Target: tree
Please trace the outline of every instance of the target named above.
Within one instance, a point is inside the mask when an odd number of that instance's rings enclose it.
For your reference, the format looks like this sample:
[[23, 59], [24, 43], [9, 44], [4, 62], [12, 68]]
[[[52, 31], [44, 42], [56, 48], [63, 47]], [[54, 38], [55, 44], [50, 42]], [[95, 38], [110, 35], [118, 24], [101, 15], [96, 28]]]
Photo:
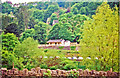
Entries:
[[38, 23], [34, 20], [38, 20], [33, 17], [30, 17], [30, 21], [28, 23], [28, 27], [30, 28], [34, 28], [34, 25]]
[[55, 24], [51, 30], [50, 31], [48, 37], [48, 39], [63, 39], [73, 41], [74, 37], [74, 34], [73, 36], [71, 28], [72, 26], [68, 23], [63, 23], [65, 24], [60, 23], [59, 24]]
[[36, 39], [36, 41], [32, 38], [28, 37], [30, 38], [25, 39], [22, 43], [17, 44], [14, 50], [14, 52], [16, 56], [17, 58], [18, 56], [18, 60], [23, 59], [21, 60], [23, 65], [22, 68], [28, 68], [29, 70], [34, 67], [37, 67], [37, 63], [36, 65], [37, 60], [35, 59], [38, 59], [34, 57], [39, 57], [41, 56], [39, 55], [44, 56], [43, 50], [42, 52], [38, 47], [38, 43]]
[[[19, 8], [18, 10], [17, 8], [17, 12], [16, 10], [15, 15], [18, 19], [19, 32], [19, 34], [20, 34], [25, 31], [25, 28], [24, 17], [23, 11]], [[21, 10], [21, 11], [20, 12], [20, 10]]]
[[46, 43], [48, 33], [50, 29], [50, 26], [47, 24], [43, 22], [40, 22], [34, 26], [35, 32], [34, 40], [35, 39], [36, 41], [37, 39], [39, 43]]
[[18, 25], [15, 23], [10, 23], [5, 29], [5, 33], [14, 33], [18, 38], [19, 36]]
[[59, 6], [57, 4], [55, 5], [49, 5], [47, 9], [46, 11], [45, 9], [44, 18], [44, 22], [46, 22], [48, 17], [50, 17], [52, 14], [53, 13], [58, 11], [59, 10]]
[[63, 23], [65, 24], [60, 24], [61, 27], [58, 35], [60, 39], [65, 39], [66, 40], [73, 41], [75, 37], [73, 33], [72, 34], [72, 29], [70, 28], [72, 28], [71, 24], [67, 23]]
[[23, 41], [29, 37], [33, 38], [35, 35], [35, 31], [32, 27], [32, 29], [27, 29], [27, 30], [23, 32], [22, 36], [20, 38], [21, 43]]
[[52, 4], [52, 2], [37, 2], [37, 5], [35, 7], [40, 10], [44, 10], [48, 8], [48, 6]]
[[21, 6], [16, 10], [15, 15], [18, 19], [19, 32], [20, 34], [25, 31], [28, 27], [29, 17], [29, 11], [26, 9], [29, 8], [25, 6]]
[[58, 33], [60, 30], [60, 25], [59, 24], [55, 24], [50, 31], [48, 37], [48, 39], [58, 39], [59, 38]]
[[[18, 63], [18, 61], [16, 57], [15, 57], [13, 49], [14, 51], [15, 47], [19, 42], [18, 38], [12, 33], [8, 33], [6, 34], [2, 33], [1, 37], [2, 35], [2, 60], [1, 58], [3, 67], [12, 68], [12, 64], [14, 61], [15, 65], [20, 65]], [[20, 62], [19, 61], [19, 63], [20, 63]], [[20, 66], [18, 66], [18, 67], [19, 67]]]
[[79, 43], [79, 39], [82, 33], [81, 28], [83, 28], [84, 22], [90, 19], [90, 18], [85, 15], [83, 15], [79, 14], [75, 15], [71, 12], [70, 13], [64, 14], [59, 17], [59, 22], [66, 23], [68, 23], [72, 26], [70, 28], [72, 32], [73, 36], [75, 40], [74, 41]]
[[54, 24], [53, 23], [53, 20], [58, 20], [57, 15], [54, 13], [53, 13], [50, 18], [51, 20], [50, 21], [50, 25]]
[[3, 30], [7, 27], [9, 23], [13, 22], [13, 18], [6, 14], [2, 14], [2, 19], [1, 17], [2, 21], [2, 30]]
[[2, 49], [5, 50], [10, 51], [8, 52], [13, 52], [13, 50], [16, 44], [20, 43], [19, 42], [18, 38], [12, 33], [10, 33], [4, 34], [3, 32], [2, 37]]
[[30, 4], [28, 5], [29, 9], [30, 9], [34, 8], [33, 4]]
[[59, 15], [61, 15], [65, 13], [67, 11], [63, 9], [60, 9], [59, 11]]
[[101, 5], [101, 2], [77, 2], [79, 3], [75, 3], [72, 7], [72, 9], [77, 8], [75, 11], [72, 12], [74, 12], [77, 11], [78, 8], [78, 12], [79, 14], [83, 14], [88, 15], [91, 17], [94, 13], [95, 15], [95, 11], [98, 6]]
[[44, 11], [42, 10], [36, 9], [34, 10], [33, 8], [34, 12], [33, 10], [33, 15], [32, 15], [34, 18], [40, 20], [38, 21], [43, 21], [44, 17]]
[[79, 11], [79, 13], [83, 15], [84, 13], [84, 15], [88, 15], [89, 10], [88, 7], [82, 7]]
[[10, 14], [11, 10], [12, 12], [12, 7], [9, 3], [5, 2], [3, 3], [2, 4], [2, 13], [6, 13]]
[[75, 7], [73, 7], [72, 10], [73, 14], [78, 14], [78, 9]]
[[59, 21], [63, 23], [67, 23], [69, 21], [67, 20], [71, 20], [70, 19], [73, 15], [73, 13], [71, 11], [70, 13], [66, 13], [61, 15], [60, 14]]
[[[85, 64], [89, 69], [92, 66], [96, 68], [97, 68], [96, 61], [96, 57], [98, 58], [97, 63], [98, 65], [99, 63], [100, 69], [101, 70], [110, 70], [108, 69], [113, 68], [113, 71], [118, 71], [118, 8], [116, 7], [113, 9], [111, 9], [109, 5], [106, 3], [102, 3], [102, 5], [98, 7], [96, 11], [96, 15], [93, 16], [93, 20], [92, 20], [85, 22], [84, 28], [83, 31], [83, 36], [82, 36], [83, 38], [80, 43], [81, 47], [80, 52], [82, 57], [84, 57], [83, 62], [82, 60], [83, 64]], [[90, 57], [92, 59], [90, 60], [86, 59], [86, 57]]]

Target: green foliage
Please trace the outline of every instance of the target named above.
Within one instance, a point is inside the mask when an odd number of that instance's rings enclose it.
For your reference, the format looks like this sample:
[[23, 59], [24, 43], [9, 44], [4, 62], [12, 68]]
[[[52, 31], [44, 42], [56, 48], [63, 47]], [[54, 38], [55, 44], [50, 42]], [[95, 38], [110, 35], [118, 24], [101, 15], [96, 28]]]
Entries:
[[[18, 55], [25, 58], [28, 57], [26, 56], [30, 57], [34, 55], [38, 52], [39, 52], [38, 46], [38, 42], [33, 39], [34, 38], [28, 37], [30, 38], [25, 39], [23, 42], [16, 45], [14, 53], [15, 51], [16, 55]], [[43, 52], [41, 52], [39, 53], [43, 54]], [[34, 49], [33, 47], [34, 44]], [[30, 47], [31, 47], [31, 48], [30, 49]]]
[[78, 9], [75, 7], [73, 7], [72, 10], [73, 14], [78, 14]]
[[48, 50], [49, 49], [45, 49], [44, 52], [47, 52]]
[[[1, 61], [2, 59], [2, 64], [3, 66], [7, 65], [7, 68], [11, 68], [12, 66], [13, 61], [15, 64], [16, 65], [19, 65], [20, 61], [18, 64], [18, 58], [16, 58], [16, 56], [14, 54], [13, 50], [14, 50], [16, 45], [19, 44], [18, 38], [12, 33], [8, 33], [6, 34], [2, 33], [2, 57]], [[19, 67], [20, 66], [18, 66], [18, 67]]]
[[85, 14], [86, 16], [89, 11], [88, 7], [82, 7], [79, 11], [80, 14]]
[[[72, 11], [73, 13], [77, 13], [77, 10], [78, 8], [78, 11], [79, 15], [80, 14], [90, 15], [91, 18], [91, 15], [95, 14], [95, 11], [100, 4], [101, 6], [101, 2], [77, 2], [79, 3], [75, 3], [72, 7]], [[77, 8], [76, 10], [75, 8], [76, 8]]]
[[70, 46], [71, 50], [75, 50], [76, 48], [76, 46]]
[[[85, 70], [86, 68], [86, 66], [85, 65], [81, 65], [80, 64], [79, 69], [81, 69]], [[94, 69], [93, 68], [93, 70], [94, 70]]]
[[49, 5], [47, 9], [46, 11], [45, 9], [44, 18], [44, 22], [46, 22], [48, 17], [50, 17], [52, 14], [53, 13], [58, 11], [59, 9], [59, 8], [58, 4], [54, 4], [56, 5]]
[[28, 27], [28, 25], [30, 14], [29, 13], [31, 12], [28, 11], [28, 7], [24, 6], [21, 6], [16, 10], [15, 15], [17, 17], [18, 21], [19, 30], [19, 34], [20, 34], [25, 31]]
[[71, 30], [70, 31], [71, 25], [68, 23], [63, 23], [65, 24], [60, 23], [59, 24], [55, 24], [54, 26], [50, 31], [48, 37], [48, 39], [63, 39], [73, 41], [74, 37]]
[[14, 53], [11, 53], [6, 50], [2, 50], [2, 57], [1, 61], [2, 59], [2, 64], [3, 66], [1, 67], [7, 67], [5, 68], [11, 69], [13, 65], [14, 62], [15, 67], [18, 68], [23, 68], [21, 67], [22, 65], [22, 59], [20, 57], [18, 61], [18, 59]]
[[[70, 39], [67, 40], [73, 41], [73, 39], [76, 43], [76, 41], [79, 42], [79, 40], [81, 37], [82, 32], [81, 29], [83, 28], [84, 22], [90, 20], [90, 18], [84, 15], [79, 14], [75, 15], [72, 14], [74, 13], [69, 12], [71, 13], [64, 14], [59, 17], [60, 24], [59, 22], [60, 26], [63, 25], [65, 29], [65, 26], [69, 31], [69, 33], [73, 34], [71, 36], [73, 37]], [[62, 28], [61, 32], [63, 30]], [[66, 33], [68, 33], [67, 31]], [[66, 25], [67, 25], [67, 26], [66, 27]], [[59, 27], [59, 29], [60, 29], [60, 28]], [[65, 32], [64, 31], [64, 33], [65, 33]], [[56, 32], [56, 34], [57, 34], [57, 33]], [[70, 34], [69, 35], [70, 37]], [[63, 37], [63, 39], [64, 39], [64, 38]]]
[[[82, 61], [86, 66], [87, 67], [89, 68], [90, 65], [92, 65], [96, 66], [98, 63], [100, 66], [100, 70], [104, 70], [108, 69], [113, 68], [113, 71], [118, 71], [118, 21], [117, 23], [118, 19], [118, 8], [116, 7], [113, 9], [111, 9], [107, 3], [103, 3], [102, 5], [98, 7], [96, 11], [96, 15], [93, 16], [93, 20], [92, 20], [85, 22], [84, 28], [83, 31], [83, 36], [82, 36], [83, 38], [80, 43], [81, 47], [80, 49], [81, 53], [81, 56], [84, 57], [83, 61]], [[95, 63], [96, 57], [98, 58], [98, 62], [97, 64]], [[90, 56], [91, 58], [91, 60], [85, 58]]]
[[16, 44], [20, 43], [19, 42], [18, 39], [13, 33], [9, 33], [5, 34], [3, 32], [2, 37], [2, 49], [5, 50], [10, 51], [8, 52], [13, 52], [14, 47], [15, 49]]
[[62, 49], [64, 48], [64, 46], [60, 46], [57, 48]]
[[61, 2], [60, 0], [56, 0], [59, 6], [63, 8], [67, 8], [72, 6], [76, 3], [74, 2]]
[[44, 52], [40, 51], [38, 47], [38, 42], [33, 39], [29, 37], [30, 38], [25, 39], [22, 43], [17, 44], [14, 50], [14, 52], [18, 58], [22, 58], [23, 60], [22, 59], [23, 68], [26, 68], [31, 69], [33, 67], [37, 67], [38, 65], [38, 63], [37, 58], [39, 61], [38, 57], [41, 55], [42, 57], [44, 54]]
[[115, 6], [119, 7], [119, 2], [106, 2], [111, 6], [109, 7], [114, 8]]
[[56, 70], [57, 69], [56, 66], [53, 66], [49, 68], [52, 70]]
[[12, 7], [9, 3], [5, 2], [3, 3], [2, 4], [2, 13], [6, 13], [10, 14], [11, 10], [12, 12]]
[[36, 9], [32, 9], [34, 10], [32, 15], [34, 18], [40, 20], [38, 21], [43, 21], [44, 17], [44, 11], [42, 10]]
[[16, 23], [10, 23], [5, 29], [5, 33], [13, 33], [18, 37], [19, 37], [19, 33], [18, 26]]
[[70, 74], [68, 75], [71, 77], [77, 78], [79, 76], [79, 72], [76, 72], [71, 70]]
[[35, 31], [32, 27], [32, 29], [28, 29], [22, 33], [22, 37], [21, 35], [20, 39], [21, 43], [23, 40], [28, 38], [29, 37], [33, 38], [35, 35]]
[[30, 9], [34, 8], [33, 4], [30, 4], [28, 5], [29, 9]]
[[[118, 3], [110, 2], [107, 3], [109, 4], [103, 3], [101, 6], [101, 2], [34, 2], [38, 5], [34, 6], [33, 7], [34, 1], [33, 3], [29, 3], [29, 5], [27, 6], [21, 6], [17, 8], [13, 7], [9, 4], [5, 2], [6, 3], [2, 3], [2, 16], [0, 17], [2, 20], [2, 30], [7, 34], [2, 34], [2, 42], [0, 48], [2, 48], [2, 61], [3, 67], [12, 68], [12, 63], [14, 62], [15, 67], [19, 68], [20, 69], [26, 68], [30, 70], [31, 68], [39, 66], [46, 69], [50, 67], [52, 69], [56, 69], [56, 68], [68, 70], [71, 69], [76, 69], [80, 68], [83, 69], [88, 68], [91, 70], [99, 70], [97, 71], [103, 70], [107, 71], [112, 67], [114, 71], [118, 71], [118, 39], [118, 9], [117, 7], [113, 8], [114, 6], [118, 6]], [[72, 42], [80, 42], [81, 47], [80, 49], [81, 53], [80, 51], [81, 56], [84, 58], [79, 64], [76, 62], [63, 58], [68, 51], [66, 50], [62, 51], [64, 50], [42, 49], [38, 49], [38, 43], [45, 44], [48, 39], [62, 39], [69, 40]], [[52, 25], [53, 20], [59, 20], [59, 23], [54, 25], [55, 26], [49, 26]], [[48, 18], [52, 19], [50, 21], [49, 19], [50, 25], [46, 24], [45, 22], [46, 22]], [[71, 50], [74, 50], [76, 47], [71, 46]], [[77, 73], [73, 72], [72, 73], [76, 74], [72, 76], [77, 76]], [[59, 49], [63, 49], [65, 47], [61, 46], [63, 47], [59, 47]], [[18, 36], [21, 43], [20, 44], [17, 37]], [[48, 71], [45, 75], [49, 76], [49, 75]], [[92, 17], [94, 19], [90, 19], [88, 16]], [[98, 60], [94, 58], [98, 56]], [[56, 16], [55, 12], [59, 13]], [[87, 59], [87, 57], [89, 57], [92, 59]], [[46, 56], [48, 58], [43, 58]], [[96, 13], [96, 15], [92, 15]], [[38, 42], [37, 41], [34, 40], [38, 40]], [[15, 34], [10, 34], [13, 33]]]
[[57, 15], [54, 13], [53, 12], [50, 18], [50, 25], [54, 24], [53, 23], [53, 20], [58, 20]]
[[34, 30], [35, 28], [35, 34], [34, 38], [36, 41], [37, 39], [39, 43], [46, 43], [47, 39], [47, 36], [50, 29], [50, 26], [47, 24], [43, 22], [39, 22], [39, 23], [35, 25]]
[[61, 63], [60, 61], [60, 66], [58, 66], [58, 69], [60, 67], [60, 69], [65, 70], [77, 69], [78, 67], [77, 68], [77, 63], [74, 62], [74, 61], [66, 59], [64, 59]]
[[48, 6], [52, 4], [52, 2], [37, 2], [37, 5], [34, 7], [40, 10], [44, 9], [44, 10], [48, 8]]
[[41, 63], [40, 68], [44, 69], [48, 69], [48, 66], [46, 64], [42, 64]]
[[[34, 25], [38, 23], [36, 22], [34, 17], [30, 17], [29, 21], [30, 20], [28, 23], [29, 28], [34, 28]], [[37, 19], [36, 18], [36, 20], [37, 20]]]
[[76, 69], [76, 66], [72, 64], [67, 64], [62, 68], [65, 70]]
[[62, 9], [59, 10], [59, 15], [60, 15], [64, 14], [66, 10]]
[[2, 30], [6, 30], [5, 29], [8, 25], [9, 23], [13, 22], [13, 18], [10, 16], [6, 14], [2, 14], [2, 17], [0, 19], [2, 19]]

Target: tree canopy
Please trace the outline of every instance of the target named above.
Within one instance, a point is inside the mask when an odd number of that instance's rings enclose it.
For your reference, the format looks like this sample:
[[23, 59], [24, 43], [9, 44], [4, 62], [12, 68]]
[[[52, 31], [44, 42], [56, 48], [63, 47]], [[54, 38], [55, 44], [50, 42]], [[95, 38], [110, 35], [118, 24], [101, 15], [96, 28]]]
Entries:
[[114, 71], [118, 71], [118, 8], [116, 7], [112, 9], [110, 7], [107, 3], [102, 3], [102, 5], [98, 7], [96, 11], [96, 15], [93, 15], [93, 19], [89, 21], [85, 22], [84, 28], [83, 31], [83, 40], [82, 38], [80, 42], [81, 48], [80, 50], [82, 51], [81, 54], [84, 58], [89, 57], [92, 59], [87, 63], [85, 62], [88, 62], [88, 59], [86, 59], [83, 61], [85, 65], [90, 67], [90, 63], [91, 64], [97, 65], [95, 64], [95, 60], [96, 56], [98, 59], [98, 63], [96, 64], [100, 66], [100, 69], [98, 70], [103, 70], [113, 68]]

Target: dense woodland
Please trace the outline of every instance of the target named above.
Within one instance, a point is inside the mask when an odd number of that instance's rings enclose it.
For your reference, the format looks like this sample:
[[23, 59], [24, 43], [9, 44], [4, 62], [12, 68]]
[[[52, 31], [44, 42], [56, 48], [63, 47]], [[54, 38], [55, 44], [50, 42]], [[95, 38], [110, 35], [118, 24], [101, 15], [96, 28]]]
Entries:
[[[2, 20], [2, 29], [3, 33], [1, 34], [2, 40], [2, 63], [3, 67], [8, 67], [6, 68], [10, 69], [12, 68], [12, 64], [14, 61], [15, 67], [16, 67], [20, 69], [20, 70], [24, 68], [31, 69], [31, 68], [40, 66], [41, 68], [60, 69], [68, 70], [73, 69], [80, 69], [78, 68], [85, 69], [103, 70], [105, 71], [110, 70], [108, 69], [113, 68], [113, 71], [118, 71], [118, 3], [116, 2], [83, 2], [31, 2], [25, 5], [20, 4], [22, 5], [19, 7], [12, 7], [10, 3], [9, 2], [6, 2], [2, 3], [2, 16], [0, 17]], [[79, 51], [78, 50], [79, 54], [78, 56], [82, 56], [84, 58], [81, 62], [72, 61], [61, 57], [65, 57], [65, 56], [68, 51], [64, 50], [60, 50], [40, 49], [38, 48], [38, 44], [46, 44], [46, 42], [51, 39], [63, 39], [79, 43], [81, 47]], [[59, 21], [54, 26], [53, 23], [54, 19]], [[49, 57], [52, 56], [56, 58], [52, 58], [48, 59], [42, 57], [47, 56]], [[56, 56], [60, 56], [59, 60]], [[89, 57], [92, 59], [87, 59], [85, 58]], [[99, 59], [94, 59], [97, 57]]]

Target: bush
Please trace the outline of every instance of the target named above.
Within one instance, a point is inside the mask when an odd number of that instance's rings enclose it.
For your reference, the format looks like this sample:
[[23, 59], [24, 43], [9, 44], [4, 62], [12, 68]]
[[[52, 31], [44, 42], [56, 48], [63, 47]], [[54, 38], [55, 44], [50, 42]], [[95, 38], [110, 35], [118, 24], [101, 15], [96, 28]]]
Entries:
[[48, 50], [49, 49], [45, 49], [44, 52], [47, 52]]
[[85, 71], [86, 67], [87, 66], [79, 66], [79, 69], [84, 69]]
[[72, 64], [67, 64], [62, 68], [65, 70], [66, 70], [77, 69], [75, 68], [77, 67]]
[[49, 68], [52, 70], [56, 70], [57, 68], [58, 67], [53, 66]]
[[71, 50], [75, 50], [76, 48], [76, 46], [70, 46]]
[[59, 53], [61, 53], [61, 51], [56, 51]]
[[64, 46], [60, 46], [57, 48], [62, 49], [64, 48]]
[[45, 64], [43, 64], [39, 66], [41, 67], [39, 68], [44, 69], [48, 69], [48, 66]]

